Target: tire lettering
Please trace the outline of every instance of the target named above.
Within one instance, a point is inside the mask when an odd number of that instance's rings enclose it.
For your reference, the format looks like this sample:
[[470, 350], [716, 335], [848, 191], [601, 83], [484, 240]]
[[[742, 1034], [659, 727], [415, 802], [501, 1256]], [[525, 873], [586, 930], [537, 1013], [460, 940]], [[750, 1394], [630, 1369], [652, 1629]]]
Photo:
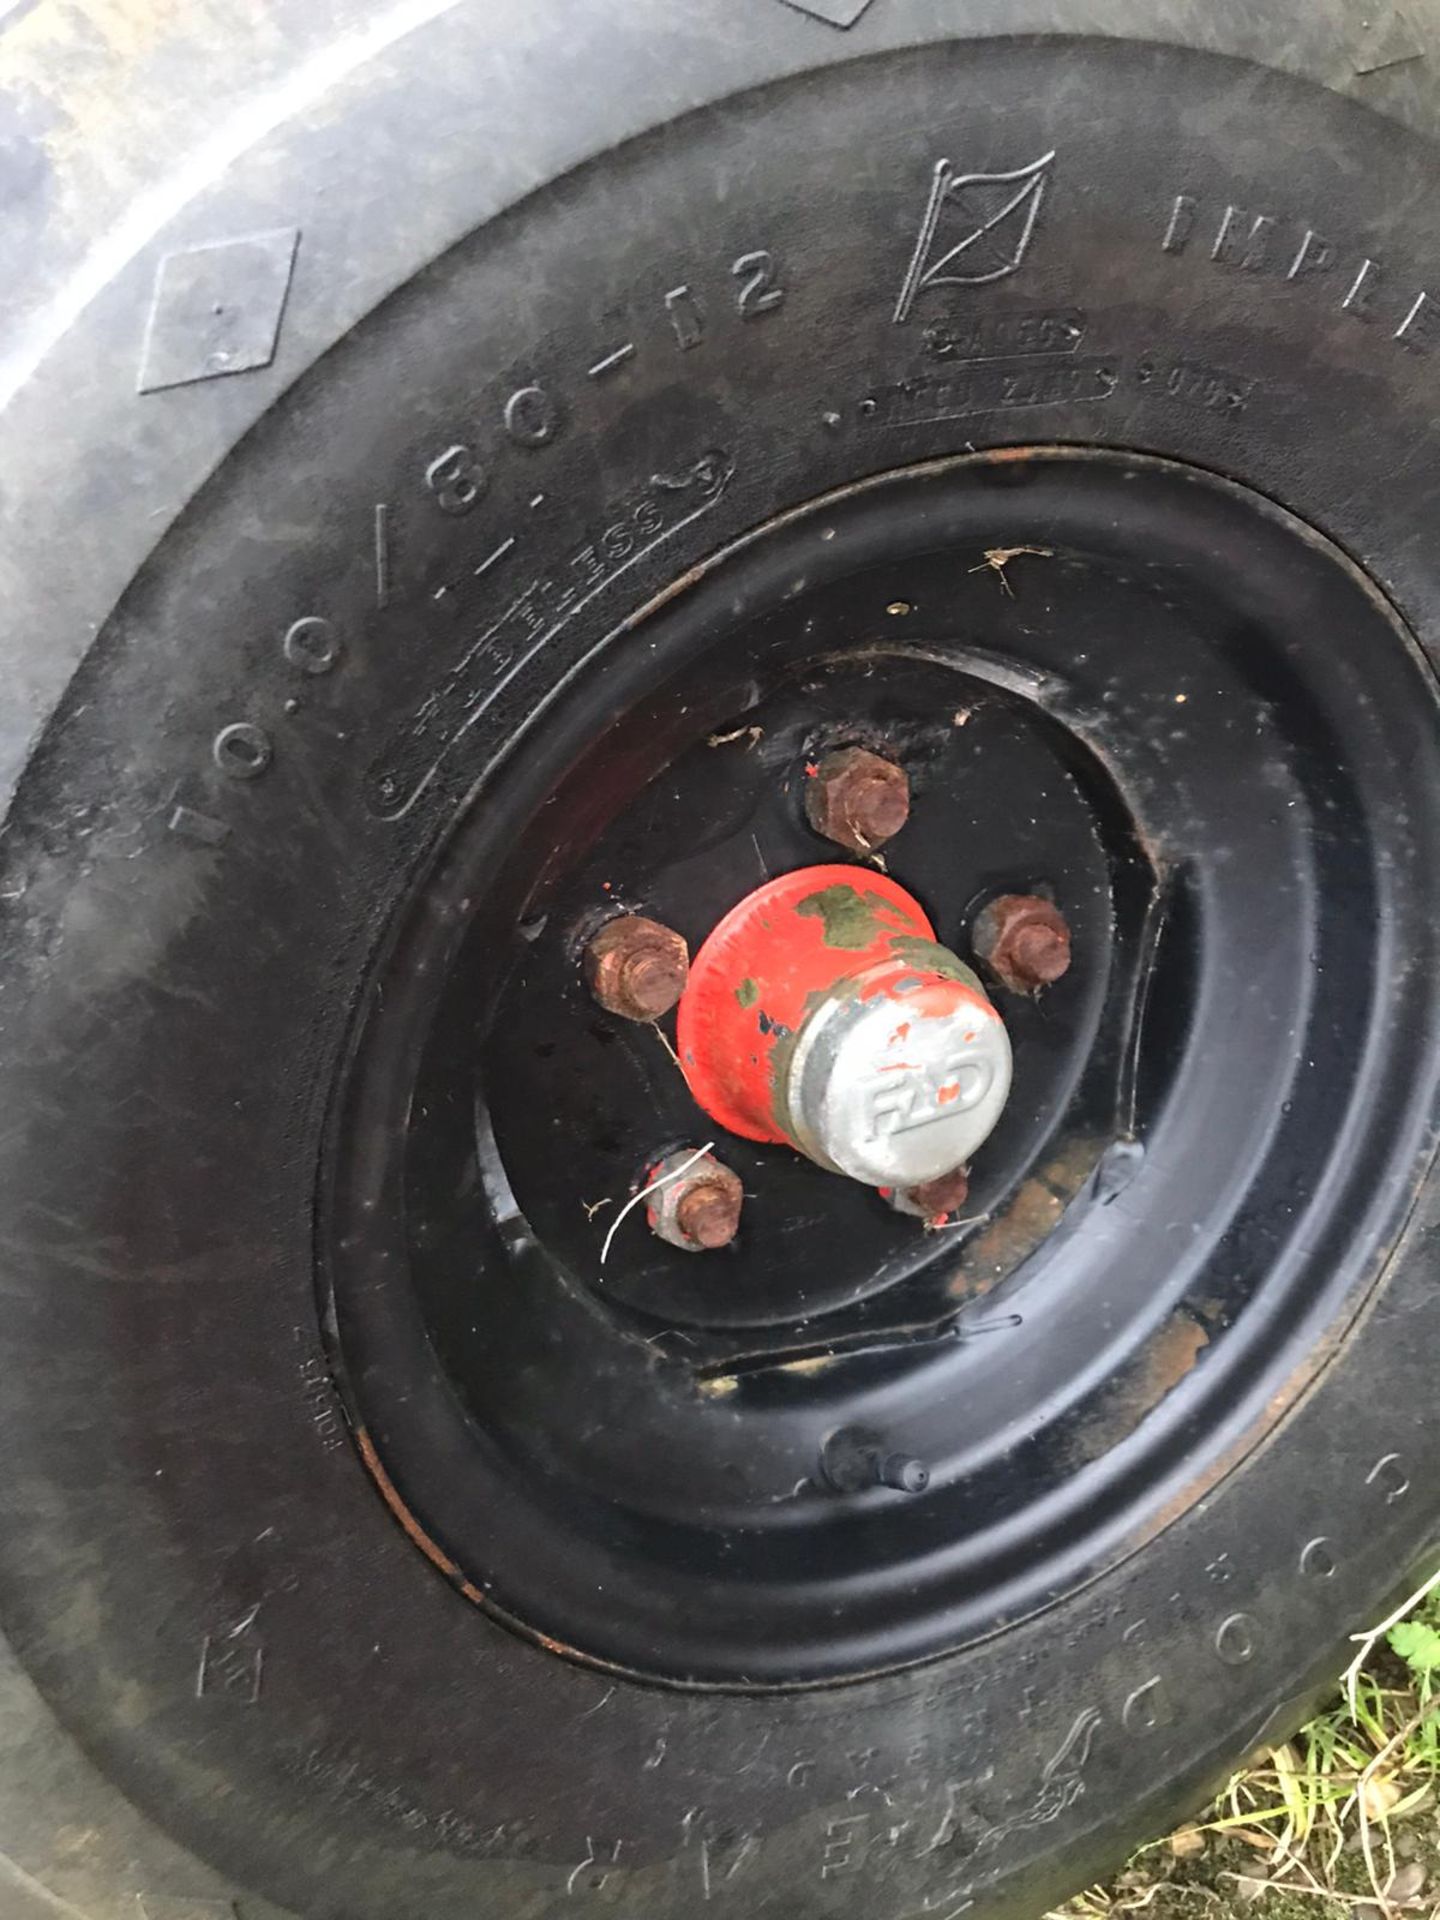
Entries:
[[487, 476], [476, 455], [467, 445], [456, 443], [434, 458], [425, 469], [424, 482], [442, 512], [452, 515], [463, 515], [471, 510], [486, 490]]
[[766, 250], [757, 250], [740, 255], [731, 266], [731, 275], [743, 282], [737, 296], [737, 310], [743, 319], [755, 319], [782, 306], [785, 296], [785, 289], [775, 284], [776, 267], [772, 254]]

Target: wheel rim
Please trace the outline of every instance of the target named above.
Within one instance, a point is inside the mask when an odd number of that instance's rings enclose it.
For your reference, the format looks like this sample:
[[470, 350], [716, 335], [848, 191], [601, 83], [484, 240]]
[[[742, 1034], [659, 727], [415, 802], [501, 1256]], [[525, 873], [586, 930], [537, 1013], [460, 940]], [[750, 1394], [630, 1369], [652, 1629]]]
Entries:
[[[373, 1466], [417, 1538], [471, 1596], [556, 1649], [668, 1683], [753, 1687], [823, 1684], [936, 1656], [1043, 1605], [1103, 1568], [1176, 1511], [1299, 1391], [1373, 1283], [1427, 1157], [1436, 1060], [1432, 947], [1424, 906], [1440, 847], [1434, 687], [1395, 612], [1334, 547], [1272, 503], [1218, 478], [1156, 460], [1054, 448], [948, 462], [866, 483], [765, 528], [654, 608], [535, 721], [407, 896], [375, 971], [333, 1112], [321, 1228], [338, 1361]], [[579, 979], [583, 941], [616, 905], [652, 914], [697, 944], [762, 877], [835, 857], [804, 823], [796, 787], [816, 749], [854, 740], [905, 758], [916, 799], [885, 861], [961, 953], [974, 912], [995, 894], [1048, 887], [1071, 921], [1073, 971], [1033, 1003], [998, 996], [1015, 1048], [1012, 1102], [974, 1165], [968, 1221], [929, 1236], [856, 1184], [704, 1122], [656, 1031], [601, 1014]], [[662, 1153], [711, 1139], [748, 1190], [736, 1246], [698, 1259], [652, 1239], [636, 1207], [599, 1257], [619, 1209]], [[834, 1450], [874, 1444], [924, 1461], [926, 1490], [836, 1486]]]

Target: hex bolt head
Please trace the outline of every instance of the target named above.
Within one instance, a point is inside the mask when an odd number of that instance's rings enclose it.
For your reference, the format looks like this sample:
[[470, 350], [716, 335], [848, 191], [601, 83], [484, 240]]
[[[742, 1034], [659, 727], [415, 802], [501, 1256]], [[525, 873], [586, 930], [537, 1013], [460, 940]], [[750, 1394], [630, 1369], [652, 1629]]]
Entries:
[[872, 852], [897, 834], [907, 821], [910, 801], [908, 778], [903, 768], [862, 747], [851, 747], [824, 754], [805, 784], [805, 811], [813, 831], [861, 856]]
[[1051, 902], [1033, 895], [1003, 895], [990, 902], [977, 916], [971, 933], [975, 955], [1000, 984], [1018, 994], [1031, 994], [1061, 978], [1071, 964], [1071, 934], [1066, 919]]
[[688, 978], [689, 955], [685, 940], [679, 933], [641, 915], [623, 915], [607, 921], [588, 943], [583, 960], [585, 979], [596, 1002], [609, 1013], [637, 1022], [654, 1022], [679, 1002]]
[[[707, 1152], [679, 1177], [658, 1188], [646, 1202], [647, 1220], [653, 1232], [668, 1244], [686, 1251], [711, 1251], [731, 1244], [738, 1230], [743, 1202], [743, 1188], [741, 1178]], [[667, 1156], [649, 1172], [648, 1181], [660, 1180], [692, 1158], [694, 1149], [683, 1148]]]
[[930, 1225], [941, 1225], [960, 1212], [968, 1198], [969, 1188], [968, 1167], [959, 1167], [932, 1180], [904, 1190], [890, 1190], [885, 1196], [894, 1210], [923, 1220]]

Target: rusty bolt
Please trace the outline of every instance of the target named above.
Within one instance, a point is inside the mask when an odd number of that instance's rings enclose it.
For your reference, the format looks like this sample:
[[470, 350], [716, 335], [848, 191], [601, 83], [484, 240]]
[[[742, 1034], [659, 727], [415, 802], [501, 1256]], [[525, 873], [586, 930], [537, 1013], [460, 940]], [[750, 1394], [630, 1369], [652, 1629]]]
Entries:
[[907, 775], [901, 767], [862, 747], [852, 747], [824, 754], [804, 787], [807, 820], [816, 832], [857, 854], [865, 855], [892, 838], [905, 825], [909, 810], [909, 787]]
[[1003, 895], [989, 903], [977, 917], [972, 932], [973, 947], [978, 958], [1002, 985], [1017, 993], [1028, 994], [1055, 982], [1068, 970], [1071, 960], [1071, 935], [1066, 919], [1052, 903], [1034, 895]]
[[969, 1189], [968, 1168], [960, 1167], [910, 1189], [887, 1191], [886, 1196], [895, 1211], [925, 1220], [929, 1224], [941, 1224], [960, 1212], [967, 1200]]
[[967, 1200], [969, 1189], [968, 1169], [961, 1167], [930, 1181], [906, 1190], [904, 1197], [925, 1219], [942, 1219], [960, 1212]]
[[689, 960], [687, 945], [682, 935], [644, 916], [626, 915], [609, 920], [592, 938], [584, 954], [585, 978], [596, 1001], [607, 1011], [635, 1022], [655, 1021], [676, 1005], [685, 989]]
[[693, 1159], [686, 1171], [658, 1188], [647, 1201], [647, 1218], [653, 1232], [669, 1244], [686, 1251], [713, 1250], [730, 1244], [738, 1230], [744, 1191], [740, 1177], [708, 1153], [693, 1160], [694, 1149], [679, 1149], [650, 1170], [648, 1182], [661, 1181]]

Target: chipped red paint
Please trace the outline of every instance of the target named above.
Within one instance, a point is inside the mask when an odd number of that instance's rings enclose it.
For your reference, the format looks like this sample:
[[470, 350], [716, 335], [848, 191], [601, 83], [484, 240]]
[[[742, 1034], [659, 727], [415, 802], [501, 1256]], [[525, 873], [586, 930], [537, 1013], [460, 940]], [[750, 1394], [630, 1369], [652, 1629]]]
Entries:
[[814, 1005], [844, 981], [871, 973], [861, 991], [867, 996], [892, 993], [904, 982], [906, 1019], [894, 1031], [903, 1040], [914, 1017], [950, 1015], [965, 1001], [985, 1005], [971, 987], [917, 964], [913, 943], [935, 944], [936, 935], [922, 908], [906, 890], [881, 872], [834, 864], [780, 875], [745, 897], [725, 916], [695, 955], [676, 1021], [681, 1068], [697, 1102], [716, 1123], [747, 1139], [792, 1144], [777, 1121], [777, 1074], [795, 1034]]

